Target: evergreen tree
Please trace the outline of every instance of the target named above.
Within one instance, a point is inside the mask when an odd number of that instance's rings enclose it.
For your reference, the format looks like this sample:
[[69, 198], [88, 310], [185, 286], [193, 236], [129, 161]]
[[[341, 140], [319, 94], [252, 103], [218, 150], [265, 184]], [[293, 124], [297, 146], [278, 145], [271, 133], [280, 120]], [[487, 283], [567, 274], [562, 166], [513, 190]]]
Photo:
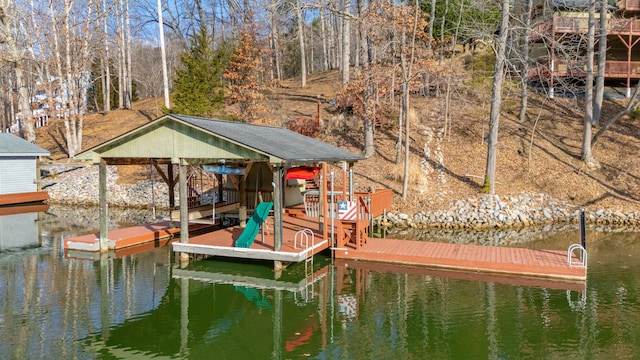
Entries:
[[173, 113], [206, 117], [212, 117], [221, 109], [224, 102], [224, 89], [221, 80], [226, 58], [224, 49], [213, 50], [209, 43], [209, 35], [205, 26], [200, 26], [199, 32], [194, 36], [190, 48], [181, 54], [182, 68], [176, 70], [176, 75], [174, 79], [173, 95], [174, 105], [169, 111]]

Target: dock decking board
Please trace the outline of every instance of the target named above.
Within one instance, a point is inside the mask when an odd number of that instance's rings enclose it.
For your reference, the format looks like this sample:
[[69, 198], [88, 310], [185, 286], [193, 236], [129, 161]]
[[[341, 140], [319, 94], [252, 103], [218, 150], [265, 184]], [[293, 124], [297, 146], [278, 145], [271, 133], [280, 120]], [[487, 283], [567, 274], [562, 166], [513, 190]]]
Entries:
[[[370, 261], [464, 271], [519, 275], [535, 277], [563, 279], [580, 281], [586, 279], [586, 268], [581, 266], [569, 266], [567, 262], [567, 252], [563, 251], [469, 245], [390, 239], [370, 238], [368, 243], [359, 250], [352, 248], [334, 249], [335, 257], [339, 259]], [[576, 263], [581, 264], [576, 257]]]

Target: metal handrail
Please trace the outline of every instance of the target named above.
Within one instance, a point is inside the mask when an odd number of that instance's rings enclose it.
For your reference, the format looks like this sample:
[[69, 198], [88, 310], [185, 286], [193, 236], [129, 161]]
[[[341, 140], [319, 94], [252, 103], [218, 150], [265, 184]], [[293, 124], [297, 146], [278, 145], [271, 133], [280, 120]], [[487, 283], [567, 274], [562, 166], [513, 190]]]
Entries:
[[302, 247], [303, 246], [303, 242], [304, 240], [304, 247], [307, 251], [309, 249], [309, 245], [308, 241], [309, 239], [309, 235], [307, 234], [311, 234], [312, 244], [311, 246], [314, 247], [315, 245], [315, 235], [311, 229], [307, 228], [304, 229], [299, 231], [295, 234], [294, 241], [294, 249], [297, 249], [298, 241], [299, 238], [300, 240], [300, 247]]
[[572, 263], [572, 255], [574, 250], [579, 249], [581, 252], [582, 256], [581, 258], [582, 264], [575, 266], [582, 266], [586, 268], [587, 266], [587, 253], [585, 248], [580, 244], [573, 244], [569, 246], [567, 254], [567, 261], [569, 266], [574, 266]]

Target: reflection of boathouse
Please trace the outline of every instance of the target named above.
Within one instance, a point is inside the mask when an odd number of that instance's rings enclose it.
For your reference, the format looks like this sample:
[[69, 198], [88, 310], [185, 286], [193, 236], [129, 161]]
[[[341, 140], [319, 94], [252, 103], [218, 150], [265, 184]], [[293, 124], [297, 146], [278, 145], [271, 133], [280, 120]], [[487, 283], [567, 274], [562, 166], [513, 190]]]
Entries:
[[37, 247], [41, 245], [41, 235], [40, 212], [46, 211], [50, 205], [42, 204], [37, 205], [29, 205], [5, 207], [0, 207], [0, 252], [9, 249]]

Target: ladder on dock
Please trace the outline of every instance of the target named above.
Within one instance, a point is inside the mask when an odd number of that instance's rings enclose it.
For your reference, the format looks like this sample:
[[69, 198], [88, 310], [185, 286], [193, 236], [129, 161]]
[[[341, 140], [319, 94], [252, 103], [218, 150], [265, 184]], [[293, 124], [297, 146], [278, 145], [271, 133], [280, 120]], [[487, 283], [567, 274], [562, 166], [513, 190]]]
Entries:
[[[567, 260], [568, 264], [570, 267], [574, 266], [578, 266], [582, 267], [587, 268], [587, 253], [585, 248], [580, 244], [573, 244], [569, 246], [567, 253]], [[578, 263], [574, 263], [573, 260], [573, 253], [577, 250], [579, 251], [579, 255], [577, 257], [582, 262]]]
[[[308, 228], [296, 232], [294, 239], [294, 248], [297, 249], [299, 244], [300, 248], [305, 248], [305, 284], [304, 288], [301, 292], [301, 299], [298, 299], [296, 294], [294, 294], [295, 303], [301, 306], [313, 299], [314, 295], [314, 280], [313, 276], [314, 270], [314, 262], [313, 249], [315, 245], [315, 236], [312, 230]], [[309, 247], [309, 238], [311, 238], [311, 247]]]

